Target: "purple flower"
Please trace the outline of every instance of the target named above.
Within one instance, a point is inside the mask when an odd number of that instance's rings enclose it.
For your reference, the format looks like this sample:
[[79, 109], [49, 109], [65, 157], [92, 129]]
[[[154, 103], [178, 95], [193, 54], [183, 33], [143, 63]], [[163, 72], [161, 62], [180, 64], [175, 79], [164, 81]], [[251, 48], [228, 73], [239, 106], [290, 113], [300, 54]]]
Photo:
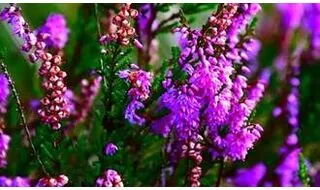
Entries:
[[141, 126], [145, 121], [145, 119], [137, 114], [136, 112], [144, 108], [144, 104], [138, 101], [134, 100], [128, 104], [126, 109], [125, 112], [125, 119], [127, 119], [131, 124], [135, 124]]
[[26, 23], [24, 19], [20, 13], [20, 9], [14, 5], [13, 6], [5, 7], [0, 14], [0, 19], [4, 21], [6, 21], [11, 25], [12, 31], [15, 34], [20, 37], [25, 37], [26, 33]]
[[45, 41], [47, 45], [47, 46], [56, 48], [61, 49], [64, 47], [68, 40], [69, 29], [67, 28], [67, 24], [64, 16], [60, 14], [52, 14], [48, 16], [45, 23], [37, 30], [38, 33], [42, 33], [49, 34], [49, 36]]
[[125, 111], [125, 117], [130, 123], [139, 125], [140, 127], [145, 121], [145, 119], [138, 115], [136, 112], [137, 111], [144, 108], [144, 104], [142, 102], [146, 100], [149, 97], [152, 78], [152, 74], [148, 72], [141, 70], [137, 65], [133, 64], [130, 65], [131, 68], [126, 70], [119, 71], [118, 76], [123, 79], [125, 79], [131, 86], [131, 87], [128, 92], [129, 99], [130, 101]]
[[[196, 140], [200, 136], [204, 136], [212, 142], [211, 154], [215, 157], [223, 157], [230, 160], [243, 160], [247, 154], [248, 150], [252, 148], [254, 144], [260, 137], [263, 130], [260, 124], [248, 123], [248, 118], [258, 102], [261, 98], [266, 86], [268, 82], [268, 75], [261, 77], [254, 87], [248, 87], [246, 77], [240, 72], [236, 71], [234, 65], [244, 60], [254, 59], [259, 49], [259, 43], [255, 40], [248, 38], [244, 40], [240, 40], [240, 35], [255, 15], [260, 10], [260, 6], [256, 4], [227, 4], [221, 8], [220, 13], [214, 14], [209, 18], [205, 28], [210, 29], [192, 29], [185, 26], [174, 29], [174, 32], [179, 33], [181, 48], [181, 52], [178, 62], [181, 70], [188, 74], [186, 81], [174, 81], [174, 77], [168, 75], [163, 82], [166, 92], [158, 99], [158, 111], [168, 111], [169, 113], [162, 117], [155, 120], [152, 124], [152, 131], [166, 137], [172, 132], [175, 144], [183, 143], [188, 140]], [[180, 150], [179, 146], [173, 146], [171, 153], [175, 155], [174, 157], [179, 157]], [[246, 73], [250, 72], [247, 66], [242, 68]], [[200, 133], [200, 129], [204, 129], [204, 134]], [[240, 67], [244, 66], [239, 64]]]
[[318, 4], [304, 4], [305, 13], [304, 16], [304, 27], [311, 37], [311, 41], [310, 46], [312, 55], [319, 59], [320, 56], [319, 50], [320, 48], [320, 30], [318, 26], [320, 25], [320, 5]]
[[153, 131], [167, 137], [169, 131], [174, 130], [176, 135], [178, 139], [182, 139], [185, 140], [189, 138], [194, 138], [197, 133], [199, 129], [199, 124], [200, 104], [194, 95], [191, 87], [184, 86], [179, 89], [174, 88], [168, 89], [168, 91], [161, 96], [158, 103], [160, 109], [167, 109], [170, 113], [163, 118], [153, 122], [152, 127]]
[[249, 168], [245, 168], [237, 170], [236, 175], [231, 179], [232, 183], [236, 186], [245, 187], [257, 187], [262, 179], [265, 175], [267, 170], [267, 168], [263, 163], [259, 163]]
[[99, 187], [123, 187], [123, 183], [121, 177], [116, 170], [109, 169], [105, 171], [103, 175], [99, 177], [96, 181], [96, 186]]
[[7, 78], [4, 74], [0, 74], [0, 113], [5, 113], [7, 110], [7, 106], [8, 98], [10, 94], [10, 90], [9, 83]]
[[115, 144], [111, 143], [107, 143], [109, 144], [106, 144], [105, 149], [105, 155], [109, 156], [113, 156], [118, 150], [118, 148]]
[[16, 176], [18, 177], [12, 177], [0, 176], [0, 187], [30, 187], [30, 179], [22, 177]]

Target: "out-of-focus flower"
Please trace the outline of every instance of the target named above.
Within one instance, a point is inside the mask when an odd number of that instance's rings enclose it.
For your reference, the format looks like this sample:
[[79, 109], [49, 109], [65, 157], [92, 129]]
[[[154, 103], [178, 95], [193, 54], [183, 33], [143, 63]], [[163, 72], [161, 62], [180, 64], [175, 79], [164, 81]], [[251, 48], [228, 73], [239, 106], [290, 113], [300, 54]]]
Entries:
[[30, 179], [28, 178], [22, 177], [16, 176], [18, 177], [12, 177], [0, 176], [0, 187], [30, 187]]
[[47, 18], [45, 23], [38, 29], [37, 30], [38, 33], [42, 33], [49, 34], [49, 35], [45, 40], [45, 42], [48, 47], [52, 47], [56, 48], [61, 49], [64, 47], [68, 40], [69, 29], [67, 28], [67, 24], [65, 18], [62, 14], [52, 14], [47, 17]]
[[87, 117], [91, 109], [95, 99], [99, 92], [101, 85], [102, 77], [100, 76], [93, 76], [88, 79], [83, 79], [81, 82], [81, 89], [79, 97], [76, 97], [69, 92], [69, 96], [68, 93], [69, 98], [67, 98], [69, 106], [69, 110], [70, 108], [72, 109], [71, 114], [71, 121], [70, 125], [74, 126], [84, 121]]
[[245, 168], [237, 170], [235, 176], [230, 179], [231, 183], [236, 186], [245, 187], [257, 187], [266, 173], [267, 169], [267, 168], [263, 163], [259, 163], [249, 168]]

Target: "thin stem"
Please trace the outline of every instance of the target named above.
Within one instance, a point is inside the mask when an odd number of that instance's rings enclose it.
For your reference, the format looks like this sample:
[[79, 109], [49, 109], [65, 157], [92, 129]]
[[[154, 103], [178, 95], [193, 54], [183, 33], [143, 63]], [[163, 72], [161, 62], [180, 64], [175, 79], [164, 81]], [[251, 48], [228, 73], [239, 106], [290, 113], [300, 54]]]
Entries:
[[36, 150], [34, 144], [33, 144], [31, 135], [28, 127], [27, 124], [25, 116], [23, 112], [23, 110], [19, 96], [15, 87], [15, 85], [11, 78], [5, 65], [1, 59], [1, 68], [7, 78], [13, 94], [15, 100], [17, 104], [17, 111], [18, 111], [21, 118], [21, 124], [22, 124], [27, 135], [27, 137], [33, 151], [33, 153], [40, 165], [43, 172], [46, 176], [49, 176], [49, 174], [45, 168], [45, 167], [40, 157], [40, 156]]
[[99, 39], [100, 38], [102, 33], [101, 32], [100, 21], [98, 9], [98, 4], [96, 3], [94, 4], [95, 12], [96, 23], [98, 35], [98, 41]]
[[221, 184], [223, 173], [224, 165], [224, 161], [222, 158], [219, 163], [219, 165], [218, 178], [215, 185], [217, 187], [219, 187]]

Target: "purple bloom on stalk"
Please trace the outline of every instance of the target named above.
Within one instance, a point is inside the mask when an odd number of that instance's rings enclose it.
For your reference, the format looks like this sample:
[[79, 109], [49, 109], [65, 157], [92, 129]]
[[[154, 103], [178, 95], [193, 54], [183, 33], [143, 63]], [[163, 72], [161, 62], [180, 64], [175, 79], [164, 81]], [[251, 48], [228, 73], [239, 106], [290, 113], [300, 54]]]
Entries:
[[107, 143], [109, 144], [106, 144], [105, 149], [105, 155], [109, 156], [113, 156], [118, 150], [118, 148], [115, 144], [111, 143]]
[[99, 177], [96, 181], [96, 186], [99, 187], [123, 187], [123, 183], [121, 177], [116, 170], [109, 169], [105, 171], [103, 175]]
[[265, 175], [267, 170], [267, 168], [263, 163], [259, 163], [249, 168], [245, 168], [237, 170], [236, 174], [231, 180], [231, 181], [235, 186], [246, 187], [257, 187], [262, 179]]
[[12, 32], [20, 37], [25, 37], [25, 25], [26, 23], [24, 19], [20, 13], [18, 8], [14, 6], [11, 6], [4, 8], [2, 12], [0, 14], [0, 19], [4, 21], [6, 21], [11, 25], [12, 31]]
[[[158, 100], [158, 110], [168, 110], [169, 113], [153, 122], [152, 127], [153, 131], [166, 137], [172, 131], [174, 135], [174, 144], [190, 140], [198, 140], [200, 136], [204, 136], [210, 140], [214, 146], [211, 150], [212, 155], [226, 158], [232, 160], [244, 159], [248, 151], [260, 137], [263, 128], [257, 124], [248, 123], [248, 118], [261, 97], [267, 83], [268, 76], [264, 76], [252, 87], [248, 87], [246, 78], [235, 70], [234, 65], [244, 60], [252, 59], [256, 54], [259, 48], [257, 42], [248, 38], [242, 40], [240, 36], [244, 31], [252, 18], [260, 9], [259, 4], [226, 4], [221, 8], [221, 12], [211, 15], [206, 25], [209, 29], [192, 29], [184, 26], [174, 29], [174, 32], [180, 33], [181, 53], [179, 57], [179, 63], [181, 70], [185, 71], [188, 75], [186, 81], [173, 81], [173, 76], [167, 76], [163, 82], [166, 91]], [[179, 146], [171, 150], [175, 157], [179, 157]], [[248, 73], [250, 70], [243, 66], [244, 72]], [[198, 134], [203, 126], [204, 134]]]
[[184, 140], [195, 137], [199, 129], [199, 124], [200, 120], [199, 119], [200, 109], [201, 105], [200, 104], [194, 95], [191, 87], [184, 86], [180, 89], [172, 88], [170, 89], [160, 97], [158, 104], [160, 109], [167, 109], [170, 113], [164, 117], [156, 121], [152, 124], [152, 128], [154, 132], [158, 133], [164, 136], [167, 136], [169, 131], [171, 130], [175, 131], [177, 138]]
[[30, 180], [27, 178], [16, 176], [18, 177], [12, 177], [0, 176], [0, 187], [30, 187]]
[[277, 167], [275, 171], [275, 172], [279, 179], [280, 186], [288, 187], [289, 186], [300, 186], [302, 185], [299, 178], [299, 155], [301, 152], [301, 148], [298, 147], [297, 142], [298, 144], [298, 139], [296, 135], [297, 134], [292, 134], [288, 136], [286, 140], [285, 145], [280, 148], [280, 163]]
[[45, 33], [50, 35], [45, 41], [47, 46], [52, 47], [58, 48], [60, 49], [64, 47], [68, 40], [69, 29], [67, 28], [67, 24], [64, 16], [60, 14], [52, 14], [47, 17], [46, 21], [43, 26], [42, 26], [36, 31], [39, 33]]
[[8, 100], [8, 96], [10, 95], [10, 91], [9, 84], [7, 77], [3, 74], [0, 74], [0, 113], [5, 113], [7, 110], [7, 108], [6, 108]]

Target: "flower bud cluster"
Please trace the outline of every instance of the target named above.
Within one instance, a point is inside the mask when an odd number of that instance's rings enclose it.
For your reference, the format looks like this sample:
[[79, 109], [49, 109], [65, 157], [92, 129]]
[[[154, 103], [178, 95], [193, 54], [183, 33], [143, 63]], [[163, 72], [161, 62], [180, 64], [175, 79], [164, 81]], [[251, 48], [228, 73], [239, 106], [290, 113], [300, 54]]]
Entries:
[[119, 175], [117, 171], [110, 169], [109, 169], [105, 171], [103, 175], [99, 177], [96, 181], [96, 186], [99, 187], [122, 187], [124, 186], [120, 175]]
[[138, 11], [135, 9], [131, 8], [129, 3], [125, 3], [127, 4], [123, 4], [118, 14], [114, 16], [112, 21], [113, 25], [113, 29], [108, 31], [108, 33], [100, 37], [100, 43], [105, 44], [103, 43], [109, 42], [111, 41], [120, 43], [120, 44], [125, 46], [129, 44], [130, 40], [134, 39], [134, 43], [137, 47], [141, 48], [142, 44], [136, 39], [133, 38], [135, 38], [136, 34], [135, 28], [131, 25], [130, 21], [138, 16]]
[[65, 97], [64, 96], [67, 89], [64, 82], [64, 78], [67, 76], [66, 72], [62, 71], [60, 67], [62, 63], [62, 58], [58, 55], [53, 55], [49, 53], [46, 53], [41, 56], [43, 62], [39, 70], [39, 76], [43, 77], [43, 81], [42, 85], [45, 91], [45, 97], [41, 101], [41, 107], [38, 111], [39, 116], [40, 116], [42, 121], [50, 125], [53, 129], [58, 130], [61, 126], [60, 121], [68, 116], [70, 111]]
[[54, 178], [48, 177], [41, 178], [36, 185], [38, 187], [61, 187], [65, 186], [68, 182], [69, 181], [68, 177], [62, 174]]

